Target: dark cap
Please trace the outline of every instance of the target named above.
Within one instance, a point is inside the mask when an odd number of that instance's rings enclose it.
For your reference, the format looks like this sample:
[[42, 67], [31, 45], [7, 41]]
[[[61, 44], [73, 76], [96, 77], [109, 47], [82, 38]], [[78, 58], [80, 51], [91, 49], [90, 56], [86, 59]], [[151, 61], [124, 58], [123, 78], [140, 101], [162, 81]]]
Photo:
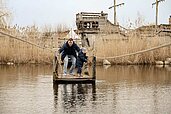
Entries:
[[73, 41], [73, 38], [70, 38], [67, 40], [72, 41]]

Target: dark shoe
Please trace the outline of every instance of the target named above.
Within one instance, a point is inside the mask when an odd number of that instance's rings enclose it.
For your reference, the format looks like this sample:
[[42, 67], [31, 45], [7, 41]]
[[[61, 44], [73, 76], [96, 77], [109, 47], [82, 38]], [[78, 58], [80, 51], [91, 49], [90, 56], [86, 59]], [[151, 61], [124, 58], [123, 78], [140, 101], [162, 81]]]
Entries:
[[71, 76], [75, 76], [75, 74], [74, 73], [70, 73]]

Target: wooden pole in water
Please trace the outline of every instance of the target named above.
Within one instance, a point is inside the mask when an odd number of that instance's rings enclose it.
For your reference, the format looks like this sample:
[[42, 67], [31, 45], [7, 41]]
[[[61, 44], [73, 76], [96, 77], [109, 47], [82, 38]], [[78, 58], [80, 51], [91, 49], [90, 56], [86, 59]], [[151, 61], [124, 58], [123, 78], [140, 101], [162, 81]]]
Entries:
[[58, 77], [58, 60], [56, 54], [56, 52], [54, 57], [53, 64], [53, 69], [54, 67], [53, 72], [53, 80], [56, 80]]
[[93, 62], [92, 67], [92, 78], [95, 79], [96, 79], [96, 57], [94, 55], [93, 57], [92, 64]]

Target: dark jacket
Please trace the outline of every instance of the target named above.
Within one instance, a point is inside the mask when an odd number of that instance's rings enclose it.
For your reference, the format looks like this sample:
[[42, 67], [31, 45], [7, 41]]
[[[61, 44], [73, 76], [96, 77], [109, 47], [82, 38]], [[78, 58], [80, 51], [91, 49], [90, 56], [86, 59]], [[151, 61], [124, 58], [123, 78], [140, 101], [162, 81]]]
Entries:
[[87, 58], [86, 53], [83, 53], [81, 49], [80, 52], [79, 51], [78, 56], [76, 62], [76, 66], [79, 67], [83, 67], [83, 63], [86, 62], [87, 62], [88, 56]]
[[59, 50], [59, 53], [63, 53], [61, 55], [61, 60], [63, 61], [66, 55], [74, 55], [72, 56], [77, 57], [76, 52], [79, 52], [80, 50], [80, 49], [74, 41], [73, 44], [71, 47], [68, 45], [68, 41], [64, 44], [63, 45]]

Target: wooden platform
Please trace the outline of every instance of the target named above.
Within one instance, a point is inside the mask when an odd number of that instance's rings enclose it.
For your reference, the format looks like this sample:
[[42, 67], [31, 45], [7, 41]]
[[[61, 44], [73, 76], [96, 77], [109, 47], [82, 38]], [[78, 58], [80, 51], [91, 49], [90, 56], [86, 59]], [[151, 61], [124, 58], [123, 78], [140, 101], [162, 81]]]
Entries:
[[56, 53], [54, 58], [53, 65], [53, 82], [59, 84], [65, 84], [80, 83], [93, 83], [91, 84], [95, 83], [96, 77], [96, 58], [97, 57], [93, 56], [92, 61], [92, 66], [91, 64], [92, 68], [92, 72], [91, 76], [85, 75], [84, 75], [81, 77], [68, 75], [64, 76], [65, 75], [59, 74], [58, 70], [60, 66], [61, 67], [59, 64], [58, 57], [57, 59]]
[[95, 83], [95, 79], [90, 76], [86, 75], [84, 75], [81, 77], [68, 75], [64, 76], [61, 74], [60, 74], [56, 77], [55, 75], [57, 74], [53, 74], [54, 76], [54, 80], [53, 78], [54, 83], [62, 84], [63, 82], [63, 84], [68, 83], [66, 84], [77, 83]]

